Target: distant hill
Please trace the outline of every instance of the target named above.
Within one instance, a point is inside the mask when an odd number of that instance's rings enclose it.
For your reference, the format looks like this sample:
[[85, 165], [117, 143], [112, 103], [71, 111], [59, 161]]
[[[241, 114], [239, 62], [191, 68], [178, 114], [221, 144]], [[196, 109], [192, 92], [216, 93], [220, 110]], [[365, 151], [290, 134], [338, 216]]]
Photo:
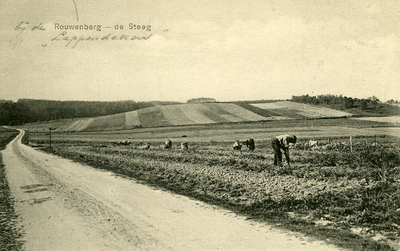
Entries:
[[[205, 116], [208, 120], [203, 118], [201, 123], [195, 119], [182, 119], [189, 113], [176, 108], [174, 105], [204, 104], [209, 105], [216, 104], [216, 108], [222, 106], [219, 104], [229, 104], [216, 102], [214, 98], [196, 98], [190, 100], [185, 104], [179, 102], [163, 101], [137, 102], [131, 100], [102, 102], [98, 101], [65, 101], [47, 100], [21, 99], [16, 102], [9, 100], [0, 100], [0, 125], [7, 125], [12, 126], [44, 121], [67, 120], [76, 123], [70, 128], [85, 128], [94, 121], [95, 125], [101, 116], [111, 116], [122, 113], [137, 111], [140, 116], [139, 120], [133, 115], [127, 116], [128, 124], [148, 127], [157, 126], [174, 125], [179, 121], [186, 121], [180, 124], [215, 123], [233, 122], [230, 120], [245, 121], [253, 121], [248, 119], [239, 120], [233, 117], [227, 119], [228, 114], [221, 114], [212, 115], [214, 112], [200, 109], [199, 113], [205, 112]], [[293, 96], [291, 100], [294, 104], [284, 100], [260, 100], [229, 102], [269, 120], [274, 119], [297, 119], [339, 117], [346, 117], [350, 114], [354, 117], [373, 117], [398, 116], [400, 112], [399, 102], [392, 100], [383, 103], [374, 96], [367, 99], [360, 99], [343, 96], [329, 95], [311, 96], [307, 95]], [[167, 118], [163, 121], [151, 116], [162, 106], [170, 106], [158, 114], [166, 113]], [[124, 128], [127, 126], [114, 123], [110, 127]], [[168, 118], [172, 114], [180, 117], [176, 119]], [[211, 106], [207, 108], [212, 110]], [[273, 103], [275, 105], [267, 105]]]
[[177, 104], [177, 102], [167, 102], [159, 101], [145, 102], [123, 101], [111, 101], [107, 102], [93, 101], [67, 101], [45, 100], [25, 99], [21, 99], [16, 102], [0, 100], [0, 125], [19, 125], [34, 122], [67, 119], [104, 116], [146, 108], [160, 105]]
[[48, 129], [49, 126], [56, 127], [58, 131], [91, 131], [120, 130], [147, 127], [176, 126], [183, 125], [192, 125], [222, 123], [226, 123], [249, 122], [288, 119], [302, 119], [336, 117], [346, 117], [351, 116], [351, 114], [326, 108], [320, 108], [315, 106], [302, 104], [286, 101], [262, 103], [240, 105], [233, 103], [196, 103], [167, 105], [150, 107], [128, 112], [111, 115], [92, 118], [74, 119], [50, 122], [51, 123], [38, 123], [27, 125], [31, 130], [39, 130]]
[[81, 131], [104, 130], [108, 130], [129, 129], [141, 127], [157, 127], [164, 126], [187, 125], [221, 123], [256, 121], [268, 120], [266, 118], [241, 107], [231, 103], [197, 103], [195, 104], [185, 104], [158, 106], [141, 109], [134, 111], [112, 115], [93, 118], [89, 118], [71, 121], [60, 127], [58, 130], [65, 131]]

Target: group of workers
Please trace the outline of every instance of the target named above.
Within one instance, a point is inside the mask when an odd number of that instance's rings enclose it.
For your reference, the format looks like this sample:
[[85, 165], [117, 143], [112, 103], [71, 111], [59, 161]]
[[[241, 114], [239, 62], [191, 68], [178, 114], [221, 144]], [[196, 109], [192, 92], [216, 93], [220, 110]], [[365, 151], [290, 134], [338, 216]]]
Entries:
[[[290, 144], [296, 144], [297, 138], [295, 135], [281, 135], [279, 136], [273, 137], [271, 142], [272, 148], [274, 152], [274, 165], [281, 165], [282, 163], [282, 151], [280, 150], [283, 150], [288, 166], [290, 167], [290, 165], [289, 148]], [[254, 140], [250, 139], [243, 142], [243, 144], [247, 146], [249, 150], [254, 151], [255, 147]], [[234, 143], [233, 148], [235, 150], [240, 150], [241, 152], [241, 146], [242, 146], [238, 140]], [[164, 148], [169, 149], [173, 148], [172, 147], [172, 143], [170, 140], [166, 140]], [[187, 142], [186, 144], [186, 150], [187, 148]]]
[[[294, 135], [282, 135], [274, 137], [273, 136], [271, 143], [274, 153], [274, 165], [281, 165], [282, 163], [282, 151], [280, 150], [283, 150], [285, 157], [289, 167], [290, 167], [289, 147], [291, 143], [296, 145], [297, 137]], [[250, 151], [254, 151], [255, 147], [254, 140], [250, 139], [242, 142], [242, 143], [248, 147]], [[239, 150], [241, 153], [241, 148], [242, 146], [239, 140], [237, 140], [233, 145], [233, 150]]]

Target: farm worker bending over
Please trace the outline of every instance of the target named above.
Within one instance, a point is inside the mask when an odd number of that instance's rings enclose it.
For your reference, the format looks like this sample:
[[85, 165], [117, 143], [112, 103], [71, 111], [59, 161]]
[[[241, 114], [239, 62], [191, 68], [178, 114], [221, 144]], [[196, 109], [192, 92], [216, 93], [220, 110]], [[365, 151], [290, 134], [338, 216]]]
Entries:
[[298, 138], [294, 135], [290, 136], [291, 135], [281, 135], [273, 138], [272, 139], [272, 147], [274, 151], [274, 165], [281, 165], [282, 161], [282, 154], [281, 149], [285, 150], [284, 151], [285, 157], [287, 162], [290, 168], [289, 148], [289, 143], [291, 143], [295, 144], [297, 139]]

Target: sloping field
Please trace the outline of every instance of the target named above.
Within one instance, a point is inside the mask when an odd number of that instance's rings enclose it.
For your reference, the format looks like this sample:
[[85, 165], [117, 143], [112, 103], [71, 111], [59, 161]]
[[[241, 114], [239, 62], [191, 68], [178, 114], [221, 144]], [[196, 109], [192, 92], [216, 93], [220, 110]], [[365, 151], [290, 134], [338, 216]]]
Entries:
[[90, 130], [92, 129], [97, 130], [99, 129], [102, 130], [113, 130], [124, 129], [125, 127], [125, 116], [124, 112], [119, 114], [111, 115], [94, 118], [93, 122], [89, 124], [89, 126], [81, 130]]
[[171, 105], [167, 106], [163, 106], [159, 108], [171, 125], [177, 125], [192, 124], [196, 124], [196, 121], [195, 121], [191, 119], [183, 112], [183, 108], [182, 105]]
[[268, 110], [272, 110], [271, 112], [290, 118], [295, 118], [299, 119], [304, 118], [328, 118], [343, 117], [347, 117], [352, 116], [352, 114], [332, 109], [304, 104], [288, 101], [278, 101], [280, 102], [268, 103], [262, 103], [252, 104], [252, 105], [262, 109]]
[[74, 121], [71, 123], [69, 123], [62, 127], [58, 129], [60, 130], [63, 131], [81, 131], [89, 127], [91, 123], [96, 119], [94, 118], [85, 118], [83, 119], [79, 119], [81, 120]]
[[223, 115], [230, 115], [227, 112], [219, 107], [219, 104], [215, 105], [216, 104], [210, 104], [204, 103], [206, 104], [199, 104], [203, 106], [201, 107], [200, 108], [200, 109], [206, 117], [207, 117], [216, 123], [223, 123], [230, 122], [230, 121], [223, 118]]
[[157, 107], [152, 107], [138, 110], [139, 121], [143, 127], [154, 127], [165, 126], [169, 126], [171, 125], [168, 120], [164, 115], [161, 110], [161, 106], [155, 106]]
[[70, 121], [66, 122], [66, 124], [58, 128], [58, 131], [88, 131], [107, 130], [130, 129], [137, 127], [152, 127], [201, 124], [224, 123], [236, 122], [257, 121], [267, 120], [271, 118], [264, 117], [232, 103], [205, 103], [203, 104], [198, 103], [194, 104], [185, 104], [158, 106], [146, 108], [135, 111], [112, 115], [94, 118], [88, 118]]
[[206, 116], [204, 114], [203, 109], [204, 111], [204, 106], [201, 104], [191, 104], [189, 105], [188, 105], [180, 107], [181, 111], [190, 119], [194, 121], [195, 123], [200, 124], [204, 124], [215, 123], [215, 122]]
[[264, 120], [268, 119], [264, 117], [256, 114], [252, 112], [249, 112], [249, 110], [243, 108], [237, 105], [235, 105], [227, 103], [222, 103], [218, 105], [225, 110], [230, 114], [234, 115], [233, 120], [230, 122], [235, 122], [237, 121], [232, 121], [237, 118], [240, 121], [257, 121]]
[[131, 128], [136, 126], [140, 126], [140, 122], [139, 118], [138, 113], [137, 111], [134, 111], [130, 112], [126, 112], [125, 115], [125, 127], [127, 128]]
[[[282, 102], [249, 104], [248, 107], [243, 107], [233, 103], [203, 103], [181, 104], [150, 107], [129, 112], [93, 118], [87, 118], [70, 120], [52, 127], [56, 127], [58, 131], [91, 131], [114, 130], [132, 129], [136, 127], [158, 127], [188, 125], [195, 125], [221, 123], [248, 122], [287, 119], [320, 118], [325, 118], [344, 117], [351, 116], [351, 114], [326, 108], [319, 107], [286, 101], [280, 101]], [[259, 111], [267, 111], [264, 113], [270, 116], [263, 116], [264, 112]], [[50, 126], [47, 122], [46, 127]]]
[[245, 109], [234, 104], [226, 103], [205, 103], [203, 104], [185, 104], [161, 106], [142, 109], [138, 111], [140, 123], [145, 127], [176, 125], [186, 125], [201, 124], [220, 123], [254, 121], [266, 120], [266, 118]]
[[98, 130], [116, 130], [125, 128], [125, 113], [120, 113], [122, 114], [117, 114], [113, 115], [103, 116], [95, 118], [85, 118], [64, 122], [64, 125], [56, 126], [51, 127], [56, 127], [56, 131], [73, 131]]

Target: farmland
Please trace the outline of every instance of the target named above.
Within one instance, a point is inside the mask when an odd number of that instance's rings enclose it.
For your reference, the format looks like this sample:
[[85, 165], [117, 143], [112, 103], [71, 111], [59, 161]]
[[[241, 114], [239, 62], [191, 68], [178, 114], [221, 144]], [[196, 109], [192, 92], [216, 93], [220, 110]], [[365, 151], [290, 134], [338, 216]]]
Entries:
[[[348, 119], [293, 120], [231, 124], [181, 126], [100, 132], [54, 132], [52, 148], [41, 148], [49, 152], [103, 169], [134, 178], [148, 184], [189, 196], [236, 211], [256, 220], [271, 222], [283, 228], [305, 233], [349, 249], [362, 250], [390, 249], [389, 244], [393, 247], [398, 248], [400, 195], [398, 186], [400, 160], [399, 155], [398, 138], [389, 136], [390, 132], [399, 129], [386, 123]], [[299, 144], [291, 149], [292, 166], [272, 166], [273, 158], [268, 138], [283, 133], [292, 133], [299, 136]], [[256, 139], [256, 149], [254, 153], [244, 151], [242, 155], [231, 150], [231, 145], [235, 139], [243, 140], [250, 137]], [[30, 132], [28, 140], [32, 146], [47, 147], [49, 136], [44, 133]], [[322, 147], [312, 150], [303, 148], [308, 139], [317, 139], [322, 143]], [[160, 146], [166, 138], [172, 139], [174, 146], [172, 150], [164, 150]], [[179, 149], [179, 142], [189, 142], [189, 150], [184, 151]], [[125, 147], [114, 143], [126, 139], [133, 142]], [[150, 150], [143, 150], [139, 147], [146, 142], [151, 142]], [[352, 144], [350, 153], [349, 136], [352, 136]], [[327, 145], [329, 137], [332, 143]]]
[[33, 123], [29, 125], [31, 131], [40, 131], [50, 126], [61, 132], [100, 131], [127, 130], [139, 128], [147, 128], [177, 126], [217, 124], [246, 123], [266, 121], [306, 119], [348, 117], [352, 114], [326, 108], [286, 101], [280, 102], [250, 104], [236, 103], [203, 103], [181, 104], [159, 106], [149, 107], [128, 112], [111, 115], [92, 118], [84, 118]]
[[[213, 103], [211, 104], [186, 104], [170, 105], [150, 107], [129, 112], [93, 118], [87, 118], [67, 120], [57, 121], [51, 123], [60, 131], [94, 131], [113, 130], [130, 129], [140, 127], [159, 127], [185, 125], [212, 124], [217, 123], [225, 123], [268, 120], [264, 117], [231, 103]], [[44, 127], [47, 123], [37, 123], [32, 126], [40, 129]]]
[[[366, 121], [351, 119], [340, 118], [338, 119], [298, 120], [275, 120], [266, 122], [236, 123], [179, 126], [148, 128], [139, 128], [128, 130], [103, 131], [61, 132], [57, 130], [52, 132], [52, 138], [54, 142], [69, 142], [74, 143], [94, 141], [101, 142], [105, 141], [110, 142], [127, 141], [149, 143], [161, 141], [169, 139], [175, 142], [206, 142], [215, 141], [230, 142], [234, 140], [244, 140], [247, 138], [252, 138], [258, 141], [264, 141], [276, 135], [289, 133], [294, 134], [303, 139], [313, 139], [333, 137], [365, 136], [384, 135], [399, 135], [398, 128], [389, 123], [384, 122]], [[48, 143], [49, 137], [47, 128], [56, 125], [49, 123], [38, 130], [35, 124], [18, 127], [28, 131], [31, 138], [34, 142]]]
[[262, 109], [282, 115], [288, 118], [322, 118], [343, 117], [348, 117], [352, 115], [349, 113], [327, 108], [319, 106], [315, 106], [288, 101], [280, 101], [281, 102], [251, 104]]
[[385, 122], [399, 125], [400, 123], [400, 116], [394, 116], [390, 117], [366, 117], [358, 118], [356, 119], [372, 121]]

